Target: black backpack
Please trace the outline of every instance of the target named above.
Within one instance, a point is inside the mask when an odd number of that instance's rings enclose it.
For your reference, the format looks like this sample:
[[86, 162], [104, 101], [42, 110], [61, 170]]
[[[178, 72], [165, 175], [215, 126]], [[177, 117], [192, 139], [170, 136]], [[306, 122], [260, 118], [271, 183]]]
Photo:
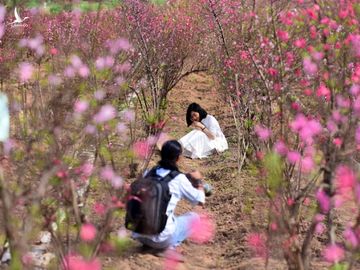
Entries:
[[165, 227], [167, 220], [166, 210], [171, 196], [169, 190], [168, 183], [181, 172], [176, 171], [172, 171], [164, 177], [157, 175], [156, 171], [159, 167], [157, 166], [150, 170], [145, 176], [138, 179], [133, 182], [130, 187], [130, 195], [126, 205], [125, 227], [128, 229], [137, 233], [148, 235], [153, 235], [162, 232]]

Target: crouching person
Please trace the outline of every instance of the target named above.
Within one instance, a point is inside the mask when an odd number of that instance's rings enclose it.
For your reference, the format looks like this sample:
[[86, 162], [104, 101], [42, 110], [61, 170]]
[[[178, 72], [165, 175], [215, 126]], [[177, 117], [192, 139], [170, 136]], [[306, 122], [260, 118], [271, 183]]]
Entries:
[[[176, 247], [181, 243], [190, 235], [192, 223], [200, 218], [195, 212], [189, 212], [183, 215], [175, 216], [175, 210], [178, 203], [181, 199], [185, 199], [194, 204], [204, 205], [205, 201], [205, 197], [204, 190], [202, 186], [195, 188], [184, 174], [180, 172], [177, 164], [182, 154], [182, 146], [177, 140], [170, 140], [163, 145], [161, 151], [161, 159], [157, 165], [149, 171], [146, 175], [133, 182], [130, 189], [131, 194], [127, 204], [127, 211], [125, 221], [125, 226], [129, 229], [133, 231], [132, 236], [146, 246], [159, 250], [163, 250]], [[194, 177], [199, 177], [199, 172], [192, 172]]]

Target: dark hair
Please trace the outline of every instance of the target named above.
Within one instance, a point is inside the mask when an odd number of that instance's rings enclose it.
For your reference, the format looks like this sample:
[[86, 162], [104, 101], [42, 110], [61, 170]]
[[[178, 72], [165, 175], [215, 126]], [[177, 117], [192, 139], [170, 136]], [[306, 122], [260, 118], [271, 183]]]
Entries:
[[191, 103], [188, 107], [187, 109], [186, 118], [187, 125], [190, 126], [192, 123], [191, 116], [191, 112], [198, 112], [200, 117], [200, 121], [205, 118], [206, 118], [207, 114], [207, 113], [199, 104], [195, 103]]
[[176, 140], [169, 140], [163, 144], [160, 154], [161, 155], [161, 159], [159, 162], [159, 164], [162, 168], [179, 171], [179, 170], [176, 163], [179, 157], [182, 153], [182, 147], [180, 143]]

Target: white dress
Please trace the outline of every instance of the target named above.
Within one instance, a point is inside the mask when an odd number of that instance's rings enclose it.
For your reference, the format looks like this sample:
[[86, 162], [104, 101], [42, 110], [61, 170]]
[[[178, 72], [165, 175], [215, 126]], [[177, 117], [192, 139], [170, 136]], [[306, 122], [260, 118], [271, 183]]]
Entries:
[[184, 150], [184, 156], [192, 158], [204, 158], [210, 155], [215, 151], [222, 152], [228, 149], [228, 144], [226, 139], [221, 129], [217, 120], [211, 115], [207, 114], [206, 118], [202, 119], [201, 123], [205, 125], [208, 130], [215, 136], [215, 139], [211, 140], [208, 137], [203, 131], [195, 129], [190, 132], [184, 136], [179, 140]]

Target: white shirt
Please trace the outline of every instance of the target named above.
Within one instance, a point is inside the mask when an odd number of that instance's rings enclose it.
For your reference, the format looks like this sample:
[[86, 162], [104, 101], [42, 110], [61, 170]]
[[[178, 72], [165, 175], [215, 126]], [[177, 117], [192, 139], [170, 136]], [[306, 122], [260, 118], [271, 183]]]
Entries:
[[[204, 192], [193, 187], [191, 183], [188, 179], [184, 174], [181, 173], [178, 175], [169, 182], [169, 189], [171, 197], [167, 208], [166, 213], [168, 217], [167, 222], [164, 229], [160, 234], [154, 235], [144, 235], [133, 233], [133, 238], [146, 238], [154, 242], [159, 243], [169, 241], [171, 240], [171, 237], [175, 231], [176, 226], [175, 213], [175, 209], [177, 204], [182, 198], [187, 199], [191, 204], [205, 203], [205, 196]], [[170, 170], [162, 168], [156, 170], [156, 174], [163, 177], [170, 173]]]

